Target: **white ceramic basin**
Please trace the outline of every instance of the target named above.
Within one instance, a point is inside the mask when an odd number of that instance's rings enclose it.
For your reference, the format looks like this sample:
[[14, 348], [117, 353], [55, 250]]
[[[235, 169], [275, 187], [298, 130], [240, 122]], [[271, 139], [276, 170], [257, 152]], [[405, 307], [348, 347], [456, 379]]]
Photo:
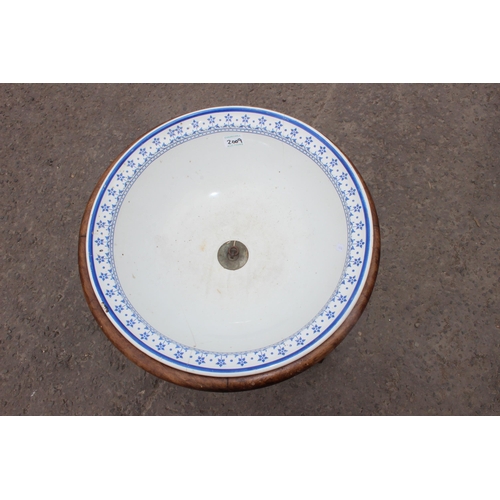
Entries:
[[[89, 216], [86, 247], [86, 263], [93, 291], [113, 326], [135, 347], [161, 363], [181, 371], [213, 377], [238, 377], [266, 372], [296, 361], [328, 339], [342, 324], [356, 303], [365, 283], [373, 251], [373, 217], [361, 180], [345, 156], [326, 137], [295, 119], [272, 111], [245, 107], [223, 107], [195, 112], [161, 125], [136, 142], [116, 162], [100, 185]], [[242, 254], [227, 256], [228, 247], [247, 248], [249, 257], [244, 262]], [[226, 268], [217, 253], [227, 241], [220, 254], [229, 262], [238, 261], [237, 269]]]

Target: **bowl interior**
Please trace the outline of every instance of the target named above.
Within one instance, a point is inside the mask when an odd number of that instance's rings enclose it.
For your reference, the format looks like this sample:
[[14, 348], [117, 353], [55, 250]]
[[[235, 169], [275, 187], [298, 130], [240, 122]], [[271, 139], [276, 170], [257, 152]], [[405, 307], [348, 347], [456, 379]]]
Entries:
[[[326, 305], [342, 274], [347, 252], [347, 226], [341, 201], [333, 185], [311, 159], [274, 138], [241, 132], [242, 147], [226, 148], [223, 131], [184, 143], [151, 163], [133, 185], [125, 197], [116, 222], [114, 245], [116, 271], [124, 292], [142, 318], [157, 331], [164, 332], [175, 342], [203, 350], [229, 352], [257, 350], [280, 341], [301, 329]], [[241, 241], [248, 249], [249, 258], [244, 267], [229, 271], [220, 264], [216, 256], [221, 245], [230, 240]]]

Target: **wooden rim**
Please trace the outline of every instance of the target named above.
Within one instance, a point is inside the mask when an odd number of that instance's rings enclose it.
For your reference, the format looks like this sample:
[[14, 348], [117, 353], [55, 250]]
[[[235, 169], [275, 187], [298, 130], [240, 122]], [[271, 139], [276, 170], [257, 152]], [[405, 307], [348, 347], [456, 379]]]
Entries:
[[339, 345], [356, 323], [366, 306], [373, 290], [378, 272], [380, 256], [380, 232], [378, 218], [372, 197], [364, 180], [347, 156], [341, 151], [357, 174], [366, 193], [373, 222], [373, 247], [372, 256], [365, 284], [355, 305], [340, 327], [325, 341], [306, 355], [286, 365], [264, 373], [234, 377], [213, 377], [190, 373], [168, 366], [152, 358], [130, 343], [117, 329], [105, 314], [93, 289], [90, 279], [86, 256], [86, 240], [88, 224], [93, 205], [102, 184], [117, 162], [130, 147], [138, 141], [136, 140], [115, 159], [100, 178], [86, 206], [81, 223], [78, 252], [79, 272], [84, 294], [89, 307], [99, 326], [112, 343], [130, 360], [140, 367], [157, 377], [180, 386], [200, 390], [219, 392], [244, 391], [272, 385], [297, 375], [322, 360]]

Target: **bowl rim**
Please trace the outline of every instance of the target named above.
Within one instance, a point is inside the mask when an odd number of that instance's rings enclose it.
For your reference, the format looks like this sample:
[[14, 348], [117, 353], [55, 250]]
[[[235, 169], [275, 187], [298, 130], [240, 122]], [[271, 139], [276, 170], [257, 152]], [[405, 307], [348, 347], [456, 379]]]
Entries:
[[[346, 336], [358, 320], [365, 308], [373, 290], [378, 272], [380, 257], [380, 232], [378, 218], [373, 199], [365, 182], [360, 173], [344, 152], [335, 143], [335, 147], [346, 158], [357, 175], [366, 195], [373, 225], [371, 260], [368, 267], [365, 283], [353, 308], [333, 334], [311, 351], [299, 358], [283, 366], [261, 373], [227, 377], [196, 374], [181, 370], [165, 364], [149, 356], [131, 343], [114, 325], [103, 310], [92, 286], [87, 261], [86, 246], [89, 221], [96, 198], [108, 176], [123, 156], [134, 146], [157, 129], [167, 123], [176, 121], [191, 113], [171, 119], [153, 128], [135, 140], [114, 159], [99, 179], [88, 201], [81, 221], [78, 251], [78, 261], [80, 277], [85, 298], [94, 317], [104, 333], [112, 343], [117, 348], [130, 360], [140, 367], [159, 378], [184, 387], [201, 390], [226, 392], [231, 391], [240, 391], [263, 387], [277, 383], [297, 375], [316, 363], [321, 362]], [[265, 110], [261, 108], [246, 106], [224, 106], [218, 108], [214, 107], [194, 112], [231, 108], [244, 108], [257, 111]], [[279, 112], [284, 118], [289, 116]], [[289, 117], [296, 121], [301, 122], [295, 118]]]

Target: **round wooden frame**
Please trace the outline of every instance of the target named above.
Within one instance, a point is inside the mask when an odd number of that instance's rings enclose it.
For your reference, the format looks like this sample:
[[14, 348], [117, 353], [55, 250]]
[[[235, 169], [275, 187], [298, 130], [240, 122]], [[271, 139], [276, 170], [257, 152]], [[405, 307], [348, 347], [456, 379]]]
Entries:
[[78, 254], [80, 278], [87, 303], [98, 324], [110, 341], [129, 359], [137, 365], [157, 377], [178, 385], [199, 390], [221, 392], [244, 391], [264, 387], [283, 381], [296, 375], [324, 359], [346, 336], [356, 323], [366, 306], [373, 290], [378, 272], [380, 256], [380, 232], [377, 213], [370, 193], [359, 172], [349, 160], [351, 165], [358, 175], [368, 199], [373, 222], [373, 252], [365, 284], [354, 307], [338, 329], [326, 340], [316, 348], [301, 358], [281, 367], [264, 373], [235, 377], [213, 377], [190, 373], [168, 366], [150, 357], [130, 343], [115, 327], [104, 312], [93, 290], [90, 279], [86, 256], [86, 238], [89, 219], [93, 204], [102, 184], [117, 162], [130, 147], [138, 141], [136, 140], [115, 159], [100, 178], [88, 202], [81, 221]]

